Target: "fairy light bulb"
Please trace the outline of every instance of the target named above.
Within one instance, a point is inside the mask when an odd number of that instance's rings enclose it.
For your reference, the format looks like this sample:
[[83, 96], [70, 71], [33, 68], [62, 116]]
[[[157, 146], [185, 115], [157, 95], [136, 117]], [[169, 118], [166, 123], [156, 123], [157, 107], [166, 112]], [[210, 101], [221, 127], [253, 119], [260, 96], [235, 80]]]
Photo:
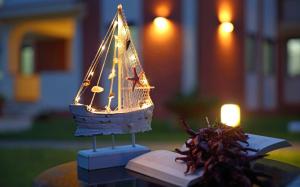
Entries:
[[118, 63], [118, 58], [114, 58], [113, 63], [116, 64]]
[[101, 47], [102, 51], [105, 50], [105, 46], [106, 45], [102, 46], [102, 49]]
[[125, 36], [126, 36], [127, 32], [125, 27], [124, 27], [121, 32], [122, 35]]
[[133, 53], [130, 57], [131, 62], [132, 61], [135, 61], [135, 55]]
[[144, 85], [148, 85], [149, 84], [147, 79], [144, 77], [143, 76], [142, 82]]
[[92, 72], [89, 73], [89, 76], [93, 76], [94, 74], [93, 70]]
[[117, 41], [117, 46], [118, 48], [122, 48], [123, 44], [119, 41], [118, 43]]
[[80, 97], [76, 97], [75, 100], [76, 103], [78, 103], [80, 99]]

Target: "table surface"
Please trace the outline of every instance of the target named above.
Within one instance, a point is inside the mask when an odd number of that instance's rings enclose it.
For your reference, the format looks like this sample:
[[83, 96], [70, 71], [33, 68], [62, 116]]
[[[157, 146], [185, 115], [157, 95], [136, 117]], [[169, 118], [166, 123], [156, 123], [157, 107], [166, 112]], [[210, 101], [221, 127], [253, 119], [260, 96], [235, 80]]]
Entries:
[[[73, 186], [71, 187], [92, 186], [145, 186], [150, 187], [169, 186], [173, 186], [163, 182], [156, 179], [145, 176], [128, 170], [123, 167], [108, 168], [104, 169], [90, 171], [77, 167], [76, 161], [66, 163], [62, 164], [49, 169], [43, 172], [35, 178], [33, 186], [54, 187], [66, 187]], [[262, 159], [262, 160], [254, 164], [254, 168], [267, 173], [272, 176], [272, 186], [287, 186], [292, 187], [300, 185], [300, 168], [295, 167], [281, 162], [265, 159]]]

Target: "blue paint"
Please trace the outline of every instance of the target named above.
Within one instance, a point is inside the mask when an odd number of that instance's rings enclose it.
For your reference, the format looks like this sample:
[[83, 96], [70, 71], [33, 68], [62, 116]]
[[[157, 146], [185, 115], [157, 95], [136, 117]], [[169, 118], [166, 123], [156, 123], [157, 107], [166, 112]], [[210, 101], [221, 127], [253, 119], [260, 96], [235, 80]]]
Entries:
[[139, 145], [135, 145], [134, 147], [131, 145], [126, 145], [122, 146], [115, 146], [114, 148], [110, 147], [100, 148], [96, 149], [96, 153], [91, 149], [86, 150], [82, 150], [78, 152], [77, 162], [79, 167], [89, 170], [101, 169], [106, 168], [121, 166], [125, 166], [130, 160], [143, 154], [150, 152], [150, 149], [147, 147]]
[[150, 151], [150, 150], [148, 147], [140, 145], [136, 145], [134, 148], [132, 145], [126, 145], [122, 146], [115, 146], [114, 148], [110, 147], [99, 148], [95, 150], [97, 151], [95, 152], [91, 149], [78, 151], [80, 152], [77, 153], [83, 156], [90, 157], [95, 157], [100, 155], [103, 156], [107, 156], [113, 154], [117, 154], [129, 152], [135, 151], [139, 151], [147, 149]]

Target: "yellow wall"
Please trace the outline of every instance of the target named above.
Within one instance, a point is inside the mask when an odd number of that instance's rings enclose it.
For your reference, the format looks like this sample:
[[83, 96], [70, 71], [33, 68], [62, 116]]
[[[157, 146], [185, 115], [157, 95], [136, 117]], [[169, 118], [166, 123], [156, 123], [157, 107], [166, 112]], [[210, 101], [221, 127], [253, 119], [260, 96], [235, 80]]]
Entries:
[[26, 21], [19, 23], [13, 28], [9, 35], [9, 43], [8, 48], [9, 54], [8, 59], [9, 63], [9, 67], [10, 73], [15, 74], [13, 75], [17, 74], [19, 68], [20, 60], [19, 62], [20, 54], [20, 46], [22, 43], [23, 38], [26, 34], [31, 33], [40, 34], [45, 36], [60, 37], [68, 39], [72, 39], [74, 34], [75, 24], [74, 19], [70, 18], [64, 18], [62, 19], [46, 19], [40, 20]]

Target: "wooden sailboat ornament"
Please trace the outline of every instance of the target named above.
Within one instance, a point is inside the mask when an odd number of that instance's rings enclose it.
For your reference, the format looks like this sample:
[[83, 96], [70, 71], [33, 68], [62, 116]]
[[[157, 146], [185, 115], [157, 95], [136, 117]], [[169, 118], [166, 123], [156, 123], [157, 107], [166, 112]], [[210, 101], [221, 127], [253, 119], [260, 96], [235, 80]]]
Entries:
[[[117, 11], [105, 36], [95, 56], [74, 99], [74, 103], [70, 105], [70, 110], [73, 115], [77, 128], [74, 136], [93, 136], [93, 149], [80, 151], [78, 155], [78, 166], [88, 169], [94, 169], [124, 165], [131, 159], [150, 150], [146, 147], [135, 144], [135, 133], [148, 131], [151, 130], [151, 122], [154, 105], [150, 97], [150, 91], [153, 87], [150, 86], [139, 60], [138, 56], [132, 41], [129, 28], [122, 10], [122, 6], [119, 5]], [[132, 145], [128, 146], [114, 146], [114, 134], [132, 134]], [[96, 135], [112, 135], [112, 147], [96, 149]], [[95, 98], [100, 95], [102, 95], [103, 106], [96, 105]], [[86, 104], [79, 99], [91, 96]], [[109, 72], [105, 74], [105, 70], [109, 70]]]

